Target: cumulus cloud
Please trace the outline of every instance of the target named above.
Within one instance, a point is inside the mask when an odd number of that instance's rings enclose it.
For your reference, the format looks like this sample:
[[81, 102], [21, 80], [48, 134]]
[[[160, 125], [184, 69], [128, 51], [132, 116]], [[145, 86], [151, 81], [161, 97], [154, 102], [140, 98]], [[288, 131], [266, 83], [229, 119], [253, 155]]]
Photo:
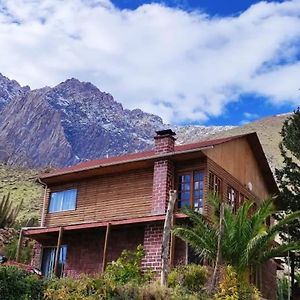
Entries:
[[300, 0], [288, 1], [280, 3], [259, 2], [237, 16], [231, 17], [212, 17], [200, 11], [187, 11], [158, 4], [149, 4], [141, 6], [134, 10], [120, 10], [107, 0], [5, 0], [0, 2], [0, 72], [26, 85], [37, 88], [47, 85], [53, 86], [70, 77], [92, 82], [102, 90], [110, 93], [127, 108], [141, 108], [148, 112], [161, 115], [166, 122], [178, 123], [183, 122], [204, 121], [211, 116], [217, 116], [223, 113], [225, 107], [229, 102], [238, 101], [242, 95], [252, 93], [265, 97], [271, 103], [278, 105], [285, 103], [299, 104], [300, 70]]

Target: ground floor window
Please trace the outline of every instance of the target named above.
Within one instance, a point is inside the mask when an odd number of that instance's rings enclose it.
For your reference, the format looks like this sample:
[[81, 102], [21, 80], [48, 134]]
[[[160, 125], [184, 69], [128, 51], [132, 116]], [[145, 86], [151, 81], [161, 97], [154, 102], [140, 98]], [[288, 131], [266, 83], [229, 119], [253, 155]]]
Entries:
[[[51, 277], [53, 273], [54, 269], [55, 256], [56, 252], [56, 247], [44, 247], [43, 250], [42, 265], [41, 269], [42, 273], [45, 277]], [[67, 251], [67, 247], [68, 246], [64, 245], [60, 248], [59, 258], [58, 269], [58, 277], [62, 277], [63, 275], [65, 262], [66, 262]]]

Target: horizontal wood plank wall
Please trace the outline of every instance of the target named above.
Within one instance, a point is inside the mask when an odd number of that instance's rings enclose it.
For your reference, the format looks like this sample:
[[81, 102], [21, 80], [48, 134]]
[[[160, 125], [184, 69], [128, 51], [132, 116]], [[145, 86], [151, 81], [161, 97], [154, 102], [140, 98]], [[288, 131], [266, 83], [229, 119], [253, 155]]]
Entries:
[[261, 198], [259, 196], [251, 192], [237, 179], [230, 174], [220, 166], [210, 159], [208, 159], [208, 171], [212, 172], [219, 177], [222, 181], [222, 198], [226, 200], [227, 198], [227, 189], [228, 185], [229, 185], [240, 193], [241, 193], [246, 197], [249, 199], [260, 202]]
[[268, 189], [265, 182], [262, 174], [259, 168], [258, 163], [252, 150], [246, 138], [242, 138], [244, 137], [222, 144], [216, 146], [212, 149], [204, 150], [205, 153], [211, 160], [215, 162], [230, 174], [234, 177], [244, 186], [249, 182], [251, 182], [253, 186], [253, 192], [258, 198], [263, 199], [267, 197], [269, 193]]
[[[137, 217], [150, 215], [151, 211], [152, 188], [153, 174], [153, 169], [146, 169], [144, 170], [137, 170], [124, 173], [94, 178], [74, 183], [50, 187], [51, 192], [63, 190], [70, 188], [77, 188], [78, 192], [77, 197], [77, 205], [76, 210], [71, 211], [52, 213], [47, 213], [45, 226], [56, 226], [67, 225], [84, 222], [104, 221]], [[48, 196], [46, 208], [48, 212], [49, 197]]]

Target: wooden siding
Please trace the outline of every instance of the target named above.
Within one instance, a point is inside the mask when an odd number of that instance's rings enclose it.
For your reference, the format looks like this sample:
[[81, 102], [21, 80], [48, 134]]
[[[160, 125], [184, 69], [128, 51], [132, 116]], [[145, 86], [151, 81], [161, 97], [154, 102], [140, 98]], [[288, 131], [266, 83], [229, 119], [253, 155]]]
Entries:
[[269, 194], [269, 192], [255, 156], [246, 138], [240, 138], [235, 140], [222, 144], [216, 146], [212, 149], [210, 149], [203, 151], [209, 158], [220, 166], [245, 187], [250, 181], [254, 187], [252, 191], [258, 198], [262, 199], [266, 198]]
[[218, 176], [221, 180], [222, 181], [221, 188], [221, 195], [222, 199], [226, 201], [227, 199], [227, 187], [230, 186], [236, 190], [237, 192], [241, 193], [247, 198], [256, 201], [260, 201], [260, 200], [255, 194], [251, 192], [240, 182], [220, 166], [213, 161], [209, 159], [208, 160], [208, 171], [213, 173]]
[[[50, 187], [51, 192], [59, 191], [70, 188], [78, 188], [76, 211], [70, 211], [51, 213], [46, 213], [45, 226], [49, 227], [74, 224], [78, 223], [98, 221], [104, 221], [131, 218], [150, 215], [151, 211], [153, 169], [148, 169], [144, 170], [138, 170], [106, 176], [99, 177], [63, 185]], [[50, 193], [47, 198], [47, 203], [46, 208], [48, 212], [49, 199]]]

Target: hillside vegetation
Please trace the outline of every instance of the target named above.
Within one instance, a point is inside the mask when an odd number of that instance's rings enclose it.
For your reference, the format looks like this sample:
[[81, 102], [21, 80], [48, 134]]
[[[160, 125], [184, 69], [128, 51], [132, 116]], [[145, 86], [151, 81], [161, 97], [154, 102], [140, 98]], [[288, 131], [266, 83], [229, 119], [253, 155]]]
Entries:
[[9, 193], [10, 193], [10, 199], [14, 201], [16, 204], [21, 202], [23, 199], [23, 203], [17, 220], [24, 224], [31, 218], [38, 218], [39, 212], [39, 207], [42, 194], [42, 188], [39, 184], [35, 183], [35, 179], [37, 174], [37, 170], [33, 170], [3, 165], [3, 163], [0, 167], [0, 196], [1, 198]]

